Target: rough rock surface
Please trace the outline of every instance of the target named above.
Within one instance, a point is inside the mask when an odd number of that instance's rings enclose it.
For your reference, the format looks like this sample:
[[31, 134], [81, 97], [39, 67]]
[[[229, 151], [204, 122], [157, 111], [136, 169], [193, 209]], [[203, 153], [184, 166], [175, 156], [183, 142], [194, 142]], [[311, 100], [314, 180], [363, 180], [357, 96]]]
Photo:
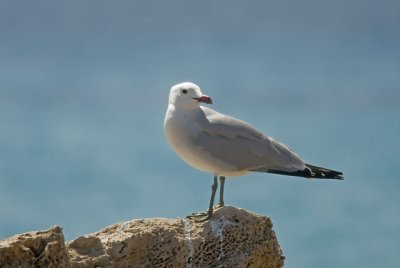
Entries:
[[46, 231], [31, 232], [18, 235], [12, 237], [4, 240], [0, 240], [0, 267], [4, 268], [9, 267], [70, 267], [69, 258], [65, 245], [61, 227], [56, 226]]
[[61, 228], [55, 227], [45, 232], [35, 232], [24, 234], [0, 241], [0, 267], [20, 267], [22, 263], [28, 267], [152, 267], [283, 267], [284, 258], [272, 227], [270, 219], [244, 210], [232, 207], [224, 207], [215, 211], [211, 220], [201, 223], [186, 219], [166, 219], [158, 218], [129, 221], [112, 225], [98, 232], [80, 237], [70, 242], [64, 247]]

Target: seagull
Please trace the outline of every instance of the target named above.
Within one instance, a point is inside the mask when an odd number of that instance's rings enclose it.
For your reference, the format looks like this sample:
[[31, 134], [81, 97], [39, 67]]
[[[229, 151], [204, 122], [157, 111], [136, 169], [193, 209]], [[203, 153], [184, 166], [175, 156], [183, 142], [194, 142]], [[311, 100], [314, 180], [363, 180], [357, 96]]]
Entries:
[[259, 172], [318, 179], [332, 179], [343, 180], [343, 173], [338, 171], [307, 164], [291, 149], [286, 145], [264, 134], [246, 122], [218, 112], [200, 104], [212, 104], [212, 99], [201, 91], [200, 87], [190, 82], [185, 82], [173, 86], [170, 91], [168, 106], [164, 121], [164, 132], [168, 142], [181, 159], [194, 168], [204, 172], [210, 173], [214, 176], [209, 207], [207, 211], [202, 213], [194, 213], [188, 217], [198, 221], [205, 221], [211, 218], [214, 210], [214, 200], [218, 185], [218, 176], [220, 181], [220, 191], [219, 202], [215, 208], [224, 206], [223, 194], [224, 194], [225, 177], [240, 176], [252, 172]]

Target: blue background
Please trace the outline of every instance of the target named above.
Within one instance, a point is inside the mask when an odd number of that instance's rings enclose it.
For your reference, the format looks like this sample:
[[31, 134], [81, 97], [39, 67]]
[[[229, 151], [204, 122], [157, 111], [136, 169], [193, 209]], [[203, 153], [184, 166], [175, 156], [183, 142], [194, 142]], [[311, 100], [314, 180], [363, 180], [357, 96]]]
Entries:
[[170, 87], [181, 81], [197, 82], [214, 101], [212, 108], [248, 121], [265, 133], [289, 145], [310, 163], [344, 171], [345, 181], [310, 180], [267, 174], [253, 174], [226, 181], [226, 202], [271, 217], [286, 259], [286, 267], [400, 267], [400, 227], [400, 182], [398, 177], [400, 144], [400, 2], [393, 0], [376, 1], [354, 0], [199, 1], [104, 1], [28, 1], [2, 0], [0, 7], [0, 238], [31, 230], [46, 229], [55, 224], [62, 225], [67, 240], [95, 231], [115, 222], [144, 217], [179, 217], [207, 208], [212, 176], [193, 169], [181, 161], [169, 147], [163, 135], [163, 122]]

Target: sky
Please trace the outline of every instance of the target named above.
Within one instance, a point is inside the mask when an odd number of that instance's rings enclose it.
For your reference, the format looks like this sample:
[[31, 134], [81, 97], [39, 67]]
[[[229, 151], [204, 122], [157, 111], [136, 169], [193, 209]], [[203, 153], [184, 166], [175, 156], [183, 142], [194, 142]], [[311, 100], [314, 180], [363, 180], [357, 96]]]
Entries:
[[184, 81], [196, 82], [214, 102], [211, 108], [247, 121], [263, 132], [289, 145], [308, 163], [344, 171], [345, 181], [313, 181], [268, 174], [252, 174], [226, 181], [225, 203], [270, 217], [286, 259], [286, 267], [396, 267], [400, 265], [399, 249], [400, 231], [398, 161], [400, 128], [400, 32], [399, 1], [390, 0], [282, 1], [104, 1], [5, 1], [0, 4], [0, 239], [26, 231], [45, 229], [57, 224], [62, 226], [67, 240], [96, 231], [116, 222], [147, 217], [181, 217], [207, 208], [212, 176], [193, 169], [180, 160], [165, 141], [163, 123], [170, 87]]

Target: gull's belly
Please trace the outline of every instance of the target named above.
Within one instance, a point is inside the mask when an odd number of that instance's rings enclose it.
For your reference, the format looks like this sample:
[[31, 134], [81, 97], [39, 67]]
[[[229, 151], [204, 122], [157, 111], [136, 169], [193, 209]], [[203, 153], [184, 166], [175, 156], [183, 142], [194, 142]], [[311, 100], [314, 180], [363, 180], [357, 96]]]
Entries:
[[247, 173], [247, 170], [239, 170], [238, 167], [226, 162], [222, 159], [214, 157], [200, 147], [193, 145], [189, 143], [182, 143], [177, 146], [173, 147], [177, 154], [186, 162], [193, 167], [197, 169], [205, 172], [212, 173], [217, 175], [232, 176], [239, 176]]
[[200, 147], [195, 145], [191, 142], [190, 131], [185, 130], [178, 128], [174, 128], [170, 126], [166, 125], [165, 132], [168, 141], [171, 146], [180, 157], [183, 160], [191, 166], [199, 170], [210, 173], [218, 175], [229, 176], [239, 176], [247, 173], [247, 170], [240, 170], [235, 166], [227, 162], [222, 159], [216, 158]]

